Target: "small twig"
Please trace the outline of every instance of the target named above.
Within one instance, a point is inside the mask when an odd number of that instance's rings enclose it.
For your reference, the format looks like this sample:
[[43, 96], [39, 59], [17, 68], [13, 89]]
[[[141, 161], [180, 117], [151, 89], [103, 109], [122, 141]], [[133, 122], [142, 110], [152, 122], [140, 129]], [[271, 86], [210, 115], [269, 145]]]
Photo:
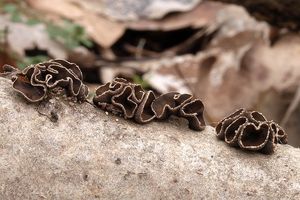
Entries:
[[[130, 44], [124, 44], [124, 48], [130, 53], [134, 54], [135, 56], [135, 58], [139, 58], [139, 59], [143, 57], [137, 57], [138, 51], [140, 51], [139, 46], [135, 47], [137, 46], [133, 46]], [[143, 53], [140, 55], [151, 57], [153, 58], [160, 57], [160, 54], [158, 52], [150, 51], [152, 50], [142, 49], [141, 53]]]
[[141, 58], [142, 56], [144, 47], [146, 43], [146, 39], [142, 38], [143, 39], [140, 39], [138, 44], [135, 56], [137, 58]]
[[206, 34], [206, 29], [202, 29], [198, 31], [193, 35], [192, 36], [181, 43], [177, 45], [167, 49], [161, 54], [166, 55], [171, 55], [173, 56], [179, 54], [179, 53], [184, 51], [190, 47], [194, 42], [202, 37]]
[[285, 127], [292, 114], [297, 108], [300, 102], [300, 83], [298, 87], [298, 88], [293, 98], [293, 99], [284, 115], [284, 116], [281, 121], [281, 123], [280, 123], [282, 127]]

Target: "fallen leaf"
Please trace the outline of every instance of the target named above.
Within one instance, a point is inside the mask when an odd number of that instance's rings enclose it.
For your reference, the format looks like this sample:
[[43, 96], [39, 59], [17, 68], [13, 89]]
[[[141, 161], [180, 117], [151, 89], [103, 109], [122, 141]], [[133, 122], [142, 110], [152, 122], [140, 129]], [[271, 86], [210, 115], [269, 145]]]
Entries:
[[122, 23], [113, 22], [103, 17], [95, 15], [95, 14], [87, 12], [80, 19], [74, 21], [86, 28], [87, 33], [100, 45], [104, 48], [108, 48], [112, 46], [123, 34], [125, 31], [125, 27]]
[[[104, 15], [104, 8], [105, 4], [103, 0], [90, 0], [86, 1], [78, 0], [63, 0], [66, 2], [71, 2], [72, 4], [89, 11], [95, 13], [99, 15]], [[109, 17], [108, 15], [107, 17]]]
[[[164, 61], [165, 65], [159, 64], [166, 59], [157, 60], [156, 67], [154, 67], [144, 76], [149, 83], [155, 84], [158, 91], [165, 92], [170, 88], [166, 85], [173, 85], [168, 83], [156, 84], [161, 76], [173, 76], [172, 81], [185, 80], [180, 85], [172, 88], [179, 91], [187, 90], [205, 96], [209, 87], [213, 87], [216, 88], [222, 85], [224, 81], [227, 81], [225, 77], [228, 70], [238, 71], [242, 60], [246, 52], [256, 43], [268, 43], [268, 38], [269, 28], [267, 24], [255, 21], [252, 17], [247, 14], [245, 10], [237, 6], [218, 4], [208, 2], [206, 3], [201, 3], [197, 8], [207, 10], [207, 13], [203, 16], [210, 16], [211, 21], [208, 21], [206, 26], [218, 29], [212, 40], [205, 49], [194, 56], [190, 55], [180, 56], [176, 56]], [[208, 6], [215, 9], [204, 9]], [[217, 117], [223, 117], [224, 112]], [[241, 105], [244, 101], [242, 99], [240, 103]], [[219, 109], [223, 112], [224, 109]]]
[[[286, 35], [272, 46], [267, 43], [257, 40], [252, 45], [250, 49], [246, 48], [244, 52], [239, 55], [239, 52], [230, 54], [227, 45], [227, 50], [222, 50], [206, 56], [206, 59], [212, 59], [211, 66], [204, 65], [205, 57], [200, 66], [200, 71], [198, 71], [198, 81], [195, 85], [197, 96], [201, 97], [206, 104], [207, 110], [213, 120], [217, 121], [232, 111], [240, 107], [245, 107], [249, 109], [259, 106], [262, 96], [269, 91], [273, 89], [279, 93], [286, 91], [293, 91], [300, 83], [300, 60], [297, 55], [300, 53], [300, 37], [297, 35]], [[270, 112], [275, 116], [274, 107]], [[236, 46], [232, 45], [234, 50]]]
[[[279, 91], [283, 91], [289, 88], [297, 87], [298, 84], [300, 84], [300, 61], [299, 57], [300, 51], [300, 36], [296, 34], [288, 34], [283, 36], [272, 46], [261, 44], [259, 44], [249, 53], [247, 58], [245, 58], [245, 66], [253, 66], [263, 68], [266, 70], [266, 77], [264, 77], [264, 88], [268, 89], [273, 88]], [[258, 79], [262, 79], [261, 75], [257, 75]]]
[[201, 0], [163, 0], [165, 1], [159, 0], [121, 0], [115, 1], [107, 0], [103, 0], [104, 13], [112, 19], [116, 19], [122, 21], [127, 21], [143, 19], [159, 19], [163, 17], [167, 14], [171, 12], [181, 12], [188, 11], [194, 8], [197, 4], [201, 2]]
[[[37, 48], [41, 50], [47, 50], [48, 54], [52, 57], [61, 58], [66, 58], [67, 54], [66, 49], [60, 44], [50, 39], [46, 31], [46, 28], [44, 24], [40, 24], [32, 26], [25, 25], [27, 24], [11, 22], [6, 16], [0, 16], [0, 29], [8, 28], [7, 41], [10, 49], [14, 52], [21, 56], [25, 56], [25, 50]], [[19, 35], [22, 34], [22, 37]]]
[[142, 19], [137, 21], [127, 22], [127, 27], [131, 29], [138, 30], [158, 30], [167, 31], [179, 29], [188, 27], [197, 28], [208, 26], [212, 24], [216, 21], [215, 17], [217, 12], [218, 12], [225, 7], [224, 4], [213, 2], [205, 2], [201, 3], [191, 10], [186, 12], [182, 12], [165, 16], [159, 20]]
[[[125, 28], [122, 23], [115, 22], [98, 14], [85, 9], [75, 4], [71, 1], [49, 0], [27, 0], [30, 6], [36, 9], [46, 13], [60, 16], [68, 19], [83, 26], [86, 30], [89, 35], [100, 45], [105, 48], [109, 48], [112, 45], [124, 34]], [[56, 4], [58, 6], [52, 6]]]
[[68, 1], [54, 0], [26, 0], [30, 6], [41, 11], [41, 12], [50, 13], [62, 16], [69, 19], [76, 19], [81, 18], [84, 14], [83, 15], [83, 10], [79, 7], [73, 4]]

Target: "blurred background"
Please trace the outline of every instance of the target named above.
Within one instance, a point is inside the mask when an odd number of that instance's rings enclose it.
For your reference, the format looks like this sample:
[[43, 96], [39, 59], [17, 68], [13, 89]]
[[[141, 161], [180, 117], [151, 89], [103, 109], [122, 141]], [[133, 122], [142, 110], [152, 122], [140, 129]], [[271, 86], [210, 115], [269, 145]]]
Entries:
[[101, 84], [110, 81], [115, 77], [122, 77], [141, 85], [146, 89], [152, 89], [158, 94], [170, 91], [178, 91], [184, 93], [191, 93], [203, 100], [206, 107], [206, 117], [208, 124], [215, 126], [217, 122], [230, 113], [241, 107], [258, 110], [284, 127], [288, 134], [290, 144], [300, 148], [300, 36], [298, 32], [299, 14], [290, 9], [300, 9], [300, 5], [288, 5], [283, 1], [277, 0], [276, 6], [271, 5], [270, 1], [231, 1], [235, 3], [244, 2], [239, 5], [213, 1], [195, 0], [0, 0], [0, 73], [4, 64], [8, 64], [21, 68], [53, 58], [62, 58], [78, 64], [84, 73], [84, 80], [93, 91]]

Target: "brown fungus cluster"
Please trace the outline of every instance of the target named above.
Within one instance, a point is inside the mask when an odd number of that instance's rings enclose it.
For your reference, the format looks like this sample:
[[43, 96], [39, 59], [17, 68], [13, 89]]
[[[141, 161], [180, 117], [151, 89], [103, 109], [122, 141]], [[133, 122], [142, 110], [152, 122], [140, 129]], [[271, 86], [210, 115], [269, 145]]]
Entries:
[[284, 131], [279, 125], [272, 121], [268, 121], [262, 114], [256, 111], [247, 111], [244, 109], [239, 109], [237, 111], [220, 121], [216, 127], [216, 133], [218, 138], [225, 141], [228, 145], [238, 147], [242, 149], [254, 151], [259, 151], [266, 154], [270, 154], [274, 152], [275, 148], [275, 144], [279, 143], [282, 144], [287, 144], [287, 135]]
[[83, 78], [82, 73], [80, 69], [76, 64], [63, 60], [59, 59], [54, 59], [56, 60], [51, 60], [37, 64], [28, 66], [24, 70], [20, 71], [12, 78], [13, 82], [13, 88], [24, 96], [28, 101], [33, 102], [39, 102], [46, 98], [50, 91], [53, 91], [53, 89], [58, 88], [64, 90], [67, 96], [74, 97], [78, 100], [82, 101], [86, 99], [88, 95], [88, 87], [82, 83]]
[[112, 81], [101, 86], [96, 90], [96, 94], [93, 100], [94, 104], [102, 109], [113, 113], [122, 115], [127, 119], [133, 119], [138, 123], [146, 123], [151, 121], [154, 119], [167, 119], [170, 115], [174, 115], [188, 119], [190, 129], [201, 131], [205, 128], [205, 122], [203, 116], [204, 105], [199, 99], [194, 99], [192, 95], [188, 94], [182, 94], [175, 92], [166, 93], [156, 97], [153, 91], [145, 91], [139, 84], [133, 84], [122, 78], [116, 78]]

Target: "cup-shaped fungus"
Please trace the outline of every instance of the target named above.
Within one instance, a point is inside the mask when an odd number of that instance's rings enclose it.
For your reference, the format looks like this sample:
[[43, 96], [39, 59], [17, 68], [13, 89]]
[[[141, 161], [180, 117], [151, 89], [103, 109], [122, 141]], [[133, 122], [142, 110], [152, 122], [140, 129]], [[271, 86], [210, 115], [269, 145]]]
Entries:
[[169, 117], [171, 115], [178, 115], [179, 109], [187, 102], [191, 100], [192, 96], [193, 95], [187, 94], [180, 94], [176, 92], [169, 92], [171, 93], [166, 93], [161, 95], [154, 100], [152, 104], [152, 107], [155, 113], [157, 119], [165, 119]]
[[88, 95], [88, 86], [84, 85], [82, 81], [83, 77], [80, 68], [75, 64], [64, 60], [57, 59], [51, 60], [26, 67], [24, 70], [20, 71], [12, 78], [13, 82], [13, 88], [18, 92], [24, 96], [28, 101], [33, 102], [39, 102], [46, 98], [50, 91], [53, 91], [53, 89], [58, 88], [64, 90], [67, 96], [74, 97], [78, 100], [82, 101], [86, 99]]
[[182, 94], [175, 92], [171, 92], [169, 93], [163, 94], [154, 100], [152, 104], [152, 108], [155, 114], [157, 119], [165, 119], [172, 115], [176, 115], [176, 116], [185, 118], [187, 119], [189, 123], [189, 127], [194, 130], [200, 131], [204, 129], [205, 127], [205, 123], [203, 115], [204, 110], [204, 106], [201, 100], [197, 99], [194, 99], [192, 95], [190, 94]]
[[244, 109], [240, 109], [236, 111], [230, 115], [226, 117], [217, 124], [216, 129], [216, 133], [218, 138], [222, 140], [226, 139], [225, 138], [225, 130], [231, 123], [245, 112], [245, 110]]
[[180, 109], [180, 116], [185, 118], [188, 120], [189, 124], [189, 126], [191, 129], [199, 131], [204, 130], [205, 126], [205, 123], [203, 115], [204, 110], [204, 106], [201, 100], [197, 99], [195, 99], [183, 105]]
[[287, 144], [287, 135], [279, 125], [272, 121], [268, 121], [262, 114], [256, 111], [247, 111], [244, 109], [240, 109], [221, 120], [216, 127], [216, 134], [218, 138], [225, 141], [228, 145], [240, 147], [242, 149], [253, 151], [259, 151], [266, 154], [270, 154], [274, 152], [275, 148], [275, 144], [279, 143], [283, 144]]
[[143, 96], [142, 100], [139, 105], [137, 110], [136, 111], [135, 117], [135, 121], [139, 123], [145, 123], [149, 122], [155, 118], [155, 114], [153, 110], [152, 109], [151, 105], [155, 98], [155, 93], [154, 95], [153, 91], [147, 91]]
[[[124, 79], [120, 78], [116, 78], [111, 82], [107, 83], [101, 86], [96, 90], [96, 94], [93, 99], [94, 104], [100, 108], [106, 110], [115, 114], [119, 114], [123, 116], [127, 119], [134, 118], [140, 118], [135, 114], [139, 106], [143, 101], [145, 94], [145, 92], [140, 85], [133, 84]], [[144, 120], [140, 119], [141, 124]], [[141, 116], [141, 114], [138, 115]]]
[[180, 94], [176, 92], [172, 92], [160, 95], [159, 97], [156, 97], [153, 91], [145, 91], [140, 85], [131, 83], [122, 78], [117, 78], [112, 81], [101, 86], [96, 90], [96, 94], [93, 100], [94, 104], [104, 110], [123, 115], [126, 118], [132, 118], [138, 123], [146, 123], [151, 121], [154, 119], [165, 119], [172, 115], [186, 118], [189, 122], [189, 128], [196, 130], [203, 130], [205, 126], [205, 123], [203, 115], [204, 105], [199, 99], [193, 99], [192, 95], [188, 94]]

